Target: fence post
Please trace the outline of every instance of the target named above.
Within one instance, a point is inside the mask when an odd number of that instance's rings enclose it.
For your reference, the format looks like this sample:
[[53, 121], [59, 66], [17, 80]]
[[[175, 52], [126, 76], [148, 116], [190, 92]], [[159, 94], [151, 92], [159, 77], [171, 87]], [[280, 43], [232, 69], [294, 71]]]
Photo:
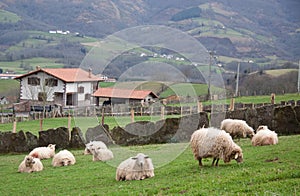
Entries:
[[234, 106], [235, 100], [234, 98], [231, 98], [230, 106], [229, 110], [232, 111], [234, 110]]
[[275, 93], [272, 93], [271, 96], [271, 104], [274, 105], [275, 103]]
[[165, 110], [164, 106], [161, 106], [161, 119], [164, 119], [164, 114]]
[[102, 110], [101, 121], [101, 125], [104, 125], [104, 118], [105, 120], [104, 111], [104, 106], [102, 106]]
[[13, 125], [13, 129], [12, 133], [16, 133], [16, 129], [17, 123], [16, 118], [14, 116]]
[[134, 110], [135, 109], [131, 108], [131, 122], [134, 122]]
[[43, 118], [41, 118], [40, 121], [40, 131], [44, 130], [43, 129]]
[[69, 112], [68, 119], [68, 130], [70, 130], [71, 124], [71, 116]]
[[203, 106], [202, 102], [198, 102], [198, 113], [202, 112], [203, 110]]

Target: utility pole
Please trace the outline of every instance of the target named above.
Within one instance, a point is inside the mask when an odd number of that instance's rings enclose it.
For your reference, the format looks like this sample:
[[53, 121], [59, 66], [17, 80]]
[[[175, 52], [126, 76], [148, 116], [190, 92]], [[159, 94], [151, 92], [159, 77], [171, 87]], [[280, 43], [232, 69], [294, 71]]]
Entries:
[[239, 81], [240, 67], [240, 62], [238, 62], [237, 73], [236, 83], [235, 96], [236, 98], [238, 95]]
[[300, 92], [300, 59], [298, 62], [299, 69], [298, 67], [298, 85], [297, 89], [298, 91], [298, 95]]
[[208, 100], [211, 100], [211, 72], [212, 60], [214, 53], [213, 51], [209, 51], [210, 57], [209, 65], [209, 69], [208, 84], [208, 94], [207, 97], [208, 95]]

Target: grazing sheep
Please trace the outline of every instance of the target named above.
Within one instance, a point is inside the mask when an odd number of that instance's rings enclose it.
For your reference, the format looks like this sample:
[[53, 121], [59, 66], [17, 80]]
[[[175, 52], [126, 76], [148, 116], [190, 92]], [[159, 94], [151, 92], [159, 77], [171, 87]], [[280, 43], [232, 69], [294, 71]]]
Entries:
[[67, 150], [61, 150], [61, 151], [54, 155], [52, 162], [52, 164], [54, 167], [65, 166], [74, 165], [76, 162], [74, 155], [69, 151]]
[[277, 134], [273, 131], [269, 130], [267, 126], [263, 126], [263, 124], [261, 127], [260, 125], [256, 131], [256, 134], [254, 136], [251, 141], [253, 146], [259, 146], [270, 145], [274, 145], [278, 143], [278, 139]]
[[103, 149], [100, 147], [94, 148], [96, 147], [91, 147], [90, 150], [93, 155], [93, 161], [105, 161], [110, 160], [114, 158], [112, 151], [108, 149]]
[[236, 138], [244, 138], [248, 137], [252, 138], [254, 136], [254, 132], [253, 128], [249, 126], [246, 122], [247, 121], [236, 119], [224, 119], [221, 123], [221, 127], [219, 128], [230, 134], [233, 139]]
[[19, 172], [28, 172], [26, 173], [37, 172], [43, 170], [43, 165], [39, 158], [36, 158], [32, 156], [28, 155], [24, 157], [24, 159], [19, 166], [18, 171]]
[[151, 158], [150, 158], [146, 155], [142, 153], [138, 153], [135, 157], [131, 157], [121, 162], [116, 171], [116, 179], [117, 181], [128, 180], [144, 180], [142, 179], [150, 178], [154, 176], [154, 166], [153, 166]]
[[91, 149], [92, 147], [95, 148], [107, 149], [107, 147], [105, 143], [101, 141], [92, 141], [86, 144], [86, 149], [85, 147], [84, 153], [85, 155], [92, 154]]
[[234, 143], [231, 136], [223, 130], [218, 129], [210, 127], [212, 128], [202, 128], [196, 131], [192, 134], [190, 142], [193, 152], [195, 159], [199, 161], [199, 166], [203, 166], [202, 163], [202, 158], [207, 158], [212, 157], [213, 159], [212, 166], [218, 166], [219, 159], [222, 159], [226, 163], [227, 163], [234, 159], [239, 163], [243, 162], [243, 156], [242, 149], [238, 145]]
[[55, 144], [50, 144], [46, 147], [38, 147], [32, 150], [29, 154], [29, 155], [42, 160], [43, 159], [48, 159], [53, 157], [55, 153]]

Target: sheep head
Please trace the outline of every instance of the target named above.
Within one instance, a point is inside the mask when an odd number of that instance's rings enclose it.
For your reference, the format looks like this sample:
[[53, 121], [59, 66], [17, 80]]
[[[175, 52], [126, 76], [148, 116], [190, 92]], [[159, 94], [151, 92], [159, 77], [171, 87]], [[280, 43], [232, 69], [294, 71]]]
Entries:
[[268, 127], [264, 125], [261, 125], [257, 128], [256, 133], [260, 131], [261, 130], [267, 130], [268, 128]]
[[243, 161], [243, 155], [241, 150], [237, 149], [238, 150], [234, 150], [231, 155], [231, 158], [237, 161], [237, 163], [242, 163]]
[[132, 159], [136, 161], [135, 163], [138, 167], [143, 168], [145, 163], [145, 160], [149, 158], [149, 156], [142, 153], [138, 153], [136, 156], [131, 158]]
[[49, 148], [52, 150], [56, 150], [55, 149], [56, 144], [49, 144], [48, 147]]
[[62, 167], [63, 166], [67, 166], [71, 165], [71, 161], [69, 159], [65, 158], [66, 159], [62, 159], [60, 163]]
[[30, 168], [35, 164], [34, 157], [30, 156], [26, 156], [25, 159], [25, 163], [26, 167], [30, 167]]

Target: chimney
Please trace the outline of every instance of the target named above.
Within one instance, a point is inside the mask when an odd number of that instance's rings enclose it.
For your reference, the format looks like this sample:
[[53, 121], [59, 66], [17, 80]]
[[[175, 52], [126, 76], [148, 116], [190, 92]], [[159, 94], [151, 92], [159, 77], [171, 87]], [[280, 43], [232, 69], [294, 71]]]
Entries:
[[41, 70], [41, 67], [40, 66], [36, 66], [36, 70]]
[[91, 78], [92, 76], [92, 70], [93, 69], [89, 68], [88, 73], [88, 77]]

